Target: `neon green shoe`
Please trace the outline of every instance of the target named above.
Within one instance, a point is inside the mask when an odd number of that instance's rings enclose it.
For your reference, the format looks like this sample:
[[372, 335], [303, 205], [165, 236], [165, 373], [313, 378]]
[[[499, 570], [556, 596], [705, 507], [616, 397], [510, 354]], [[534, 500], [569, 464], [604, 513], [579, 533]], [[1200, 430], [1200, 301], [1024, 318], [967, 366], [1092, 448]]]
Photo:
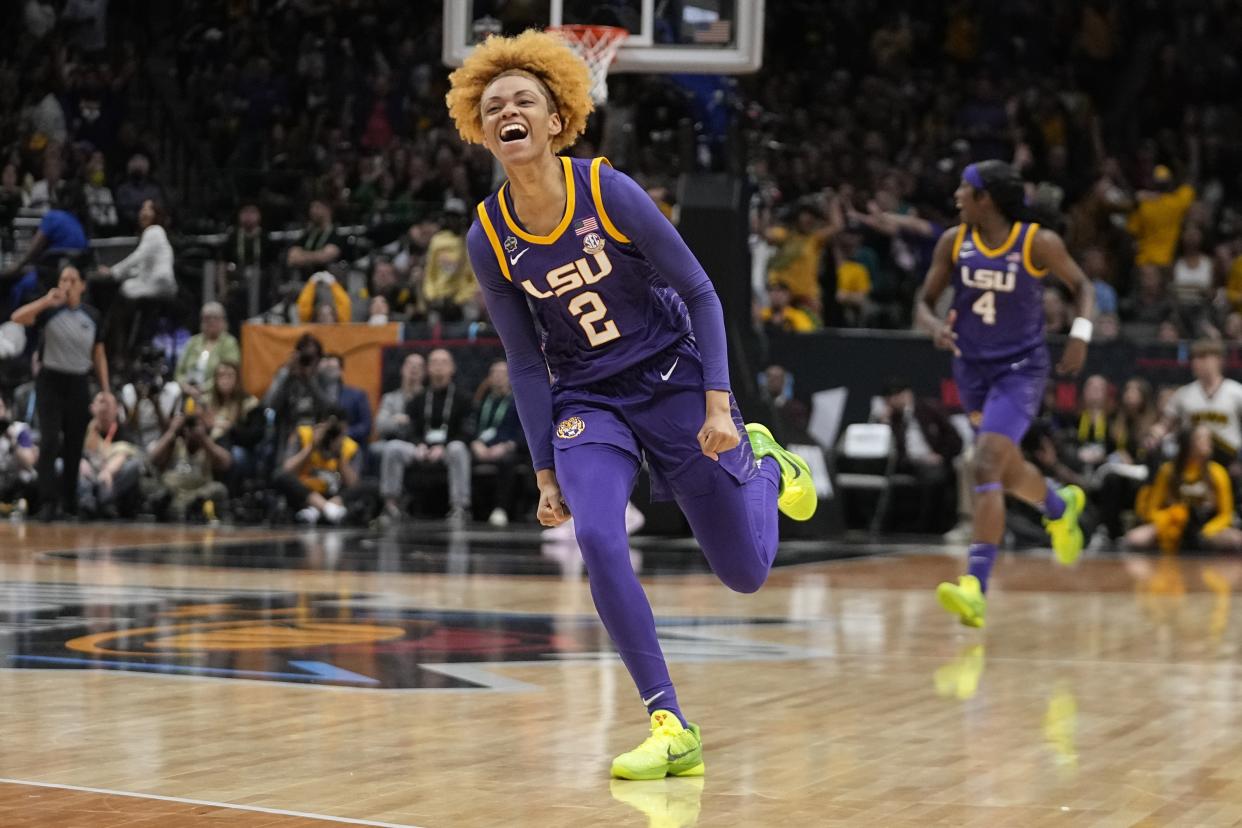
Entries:
[[651, 714], [651, 735], [636, 748], [615, 758], [611, 767], [611, 775], [620, 779], [641, 780], [661, 779], [667, 775], [678, 776], [702, 776], [705, 770], [702, 755], [702, 745], [699, 727], [692, 723], [686, 729], [672, 711], [658, 710]]
[[641, 782], [613, 779], [610, 784], [610, 791], [613, 798], [644, 814], [648, 819], [648, 828], [688, 828], [697, 824], [700, 816], [704, 779], [700, 778], [670, 778]]
[[1082, 531], [1078, 520], [1085, 506], [1086, 499], [1083, 490], [1075, 485], [1068, 485], [1059, 489], [1057, 493], [1065, 501], [1065, 510], [1061, 518], [1054, 520], [1044, 519], [1044, 525], [1050, 536], [1056, 560], [1063, 565], [1070, 566], [1077, 562], [1082, 553], [1084, 542]]
[[764, 425], [750, 422], [745, 427], [754, 453], [757, 458], [771, 456], [777, 461], [781, 472], [781, 489], [778, 501], [778, 509], [793, 520], [803, 521], [810, 519], [815, 513], [817, 506], [817, 496], [809, 466], [800, 456], [782, 447]]
[[978, 579], [972, 575], [959, 576], [958, 584], [943, 582], [937, 587], [937, 596], [941, 605], [949, 612], [958, 615], [962, 624], [971, 627], [980, 628], [985, 625], [986, 605], [986, 598], [983, 593]]

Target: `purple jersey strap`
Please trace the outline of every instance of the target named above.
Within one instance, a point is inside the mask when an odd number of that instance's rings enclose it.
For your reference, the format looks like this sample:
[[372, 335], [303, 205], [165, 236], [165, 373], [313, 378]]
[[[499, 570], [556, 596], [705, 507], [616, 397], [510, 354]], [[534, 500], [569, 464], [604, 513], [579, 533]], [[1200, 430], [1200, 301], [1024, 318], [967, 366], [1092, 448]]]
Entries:
[[536, 471], [554, 467], [552, 442], [553, 410], [549, 373], [526, 299], [501, 274], [497, 258], [480, 224], [476, 221], [468, 232], [467, 241], [469, 256], [491, 319], [504, 344], [516, 405]]
[[632, 179], [605, 164], [600, 166], [600, 189], [607, 214], [620, 231], [626, 235], [665, 281], [675, 289], [686, 305], [692, 328], [702, 360], [705, 390], [730, 390], [726, 337], [722, 308], [714, 288], [703, 268], [673, 226], [659, 210], [649, 195]]

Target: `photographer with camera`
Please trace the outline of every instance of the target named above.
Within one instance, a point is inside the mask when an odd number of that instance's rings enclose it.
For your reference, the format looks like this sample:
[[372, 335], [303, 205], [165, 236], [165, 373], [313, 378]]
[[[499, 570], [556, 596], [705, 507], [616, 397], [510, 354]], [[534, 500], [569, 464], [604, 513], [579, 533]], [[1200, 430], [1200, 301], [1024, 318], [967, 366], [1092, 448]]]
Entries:
[[214, 520], [218, 508], [228, 500], [228, 489], [217, 479], [229, 473], [233, 460], [229, 450], [216, 442], [196, 403], [191, 399], [186, 401], [185, 409], [172, 417], [167, 429], [151, 448], [150, 463], [160, 475], [161, 482], [171, 495], [171, 515], [178, 519], [188, 519], [193, 516], [195, 507], [200, 508], [205, 519]]
[[131, 369], [132, 381], [123, 385], [118, 395], [122, 410], [122, 419], [133, 432], [139, 445], [147, 449], [165, 432], [172, 417], [181, 402], [182, 390], [176, 382], [165, 382], [167, 364], [164, 352], [159, 347], [148, 346], [141, 349]]
[[329, 398], [324, 392], [319, 376], [318, 367], [324, 353], [322, 343], [308, 332], [299, 338], [286, 365], [278, 371], [264, 399], [264, 406], [274, 412], [277, 431], [278, 445], [284, 445], [297, 427], [315, 424], [332, 406]]
[[7, 403], [0, 397], [0, 503], [11, 504], [15, 512], [24, 512], [20, 502], [26, 500], [26, 508], [37, 499], [37, 473], [36, 468], [39, 452], [31, 427], [27, 424], [11, 417]]
[[285, 495], [299, 522], [313, 525], [323, 519], [330, 524], [337, 525], [343, 522], [349, 511], [346, 504], [362, 499], [374, 499], [370, 487], [361, 483], [359, 469], [361, 458], [358, 444], [347, 434], [343, 413], [338, 409], [332, 411], [321, 421], [313, 425], [300, 425], [289, 438], [288, 455], [273, 483], [276, 489]]

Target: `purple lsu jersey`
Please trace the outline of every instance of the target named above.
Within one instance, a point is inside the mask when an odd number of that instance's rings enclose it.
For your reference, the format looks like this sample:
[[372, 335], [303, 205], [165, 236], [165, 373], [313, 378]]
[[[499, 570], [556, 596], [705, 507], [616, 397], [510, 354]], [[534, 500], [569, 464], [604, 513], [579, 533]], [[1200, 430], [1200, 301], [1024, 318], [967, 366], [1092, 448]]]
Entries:
[[1035, 223], [1015, 222], [1005, 242], [997, 249], [988, 248], [974, 227], [959, 224], [952, 251], [954, 296], [952, 306], [956, 313], [957, 346], [966, 360], [1003, 360], [1045, 347], [1042, 277], [1048, 272], [1033, 265], [1031, 251], [1039, 225]]
[[524, 293], [536, 321], [543, 352], [556, 387], [583, 387], [615, 375], [686, 338], [692, 330], [684, 302], [606, 212], [601, 191], [601, 165], [609, 163], [604, 158], [578, 159], [562, 157], [567, 196], [566, 208], [560, 224], [544, 237], [530, 233], [516, 220], [507, 183], [478, 206], [478, 217], [505, 278]]

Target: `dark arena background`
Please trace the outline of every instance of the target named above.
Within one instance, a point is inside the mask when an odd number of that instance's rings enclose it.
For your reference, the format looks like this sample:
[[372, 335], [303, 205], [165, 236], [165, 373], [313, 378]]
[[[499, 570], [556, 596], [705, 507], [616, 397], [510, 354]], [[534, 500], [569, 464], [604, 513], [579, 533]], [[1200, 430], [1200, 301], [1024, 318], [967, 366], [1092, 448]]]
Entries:
[[[1242, 568], [1236, 489], [1242, 475], [1242, 141], [1242, 4], [1233, 0], [953, 0], [941, 3], [844, 0], [12, 0], [0, 31], [0, 725], [0, 826], [72, 828], [353, 825], [428, 828], [459, 826], [1242, 826], [1242, 624], [1230, 611]], [[489, 37], [559, 27], [596, 69], [596, 110], [567, 157], [604, 157], [643, 188], [705, 268], [723, 307], [731, 386], [742, 413], [807, 462], [820, 503], [811, 521], [780, 520], [781, 545], [763, 589], [745, 595], [720, 584], [676, 504], [652, 500], [649, 473], [640, 472], [626, 516], [630, 564], [645, 590], [682, 707], [701, 725], [706, 775], [635, 782], [609, 778], [609, 761], [642, 738], [649, 716], [597, 613], [573, 523], [547, 530], [504, 359], [465, 244], [477, 208], [506, 178], [487, 148], [462, 141], [445, 105], [449, 73]], [[946, 232], [955, 285], [982, 254], [1029, 280], [1029, 249], [953, 230], [984, 191], [962, 190], [968, 164], [1006, 161], [1024, 188], [1022, 211], [1060, 238], [1095, 300], [1088, 320], [1056, 273], [1032, 287], [1054, 367], [1014, 460], [1083, 493], [1081, 557], [1066, 567], [1052, 551], [1043, 505], [1008, 497], [983, 628], [964, 626], [938, 602], [937, 585], [976, 569], [991, 453], [955, 377], [955, 357], [916, 322], [925, 278]], [[1084, 370], [1058, 374], [1057, 359], [1078, 349], [1089, 321]], [[992, 292], [958, 312], [995, 319]], [[931, 311], [945, 319], [952, 290]]]

